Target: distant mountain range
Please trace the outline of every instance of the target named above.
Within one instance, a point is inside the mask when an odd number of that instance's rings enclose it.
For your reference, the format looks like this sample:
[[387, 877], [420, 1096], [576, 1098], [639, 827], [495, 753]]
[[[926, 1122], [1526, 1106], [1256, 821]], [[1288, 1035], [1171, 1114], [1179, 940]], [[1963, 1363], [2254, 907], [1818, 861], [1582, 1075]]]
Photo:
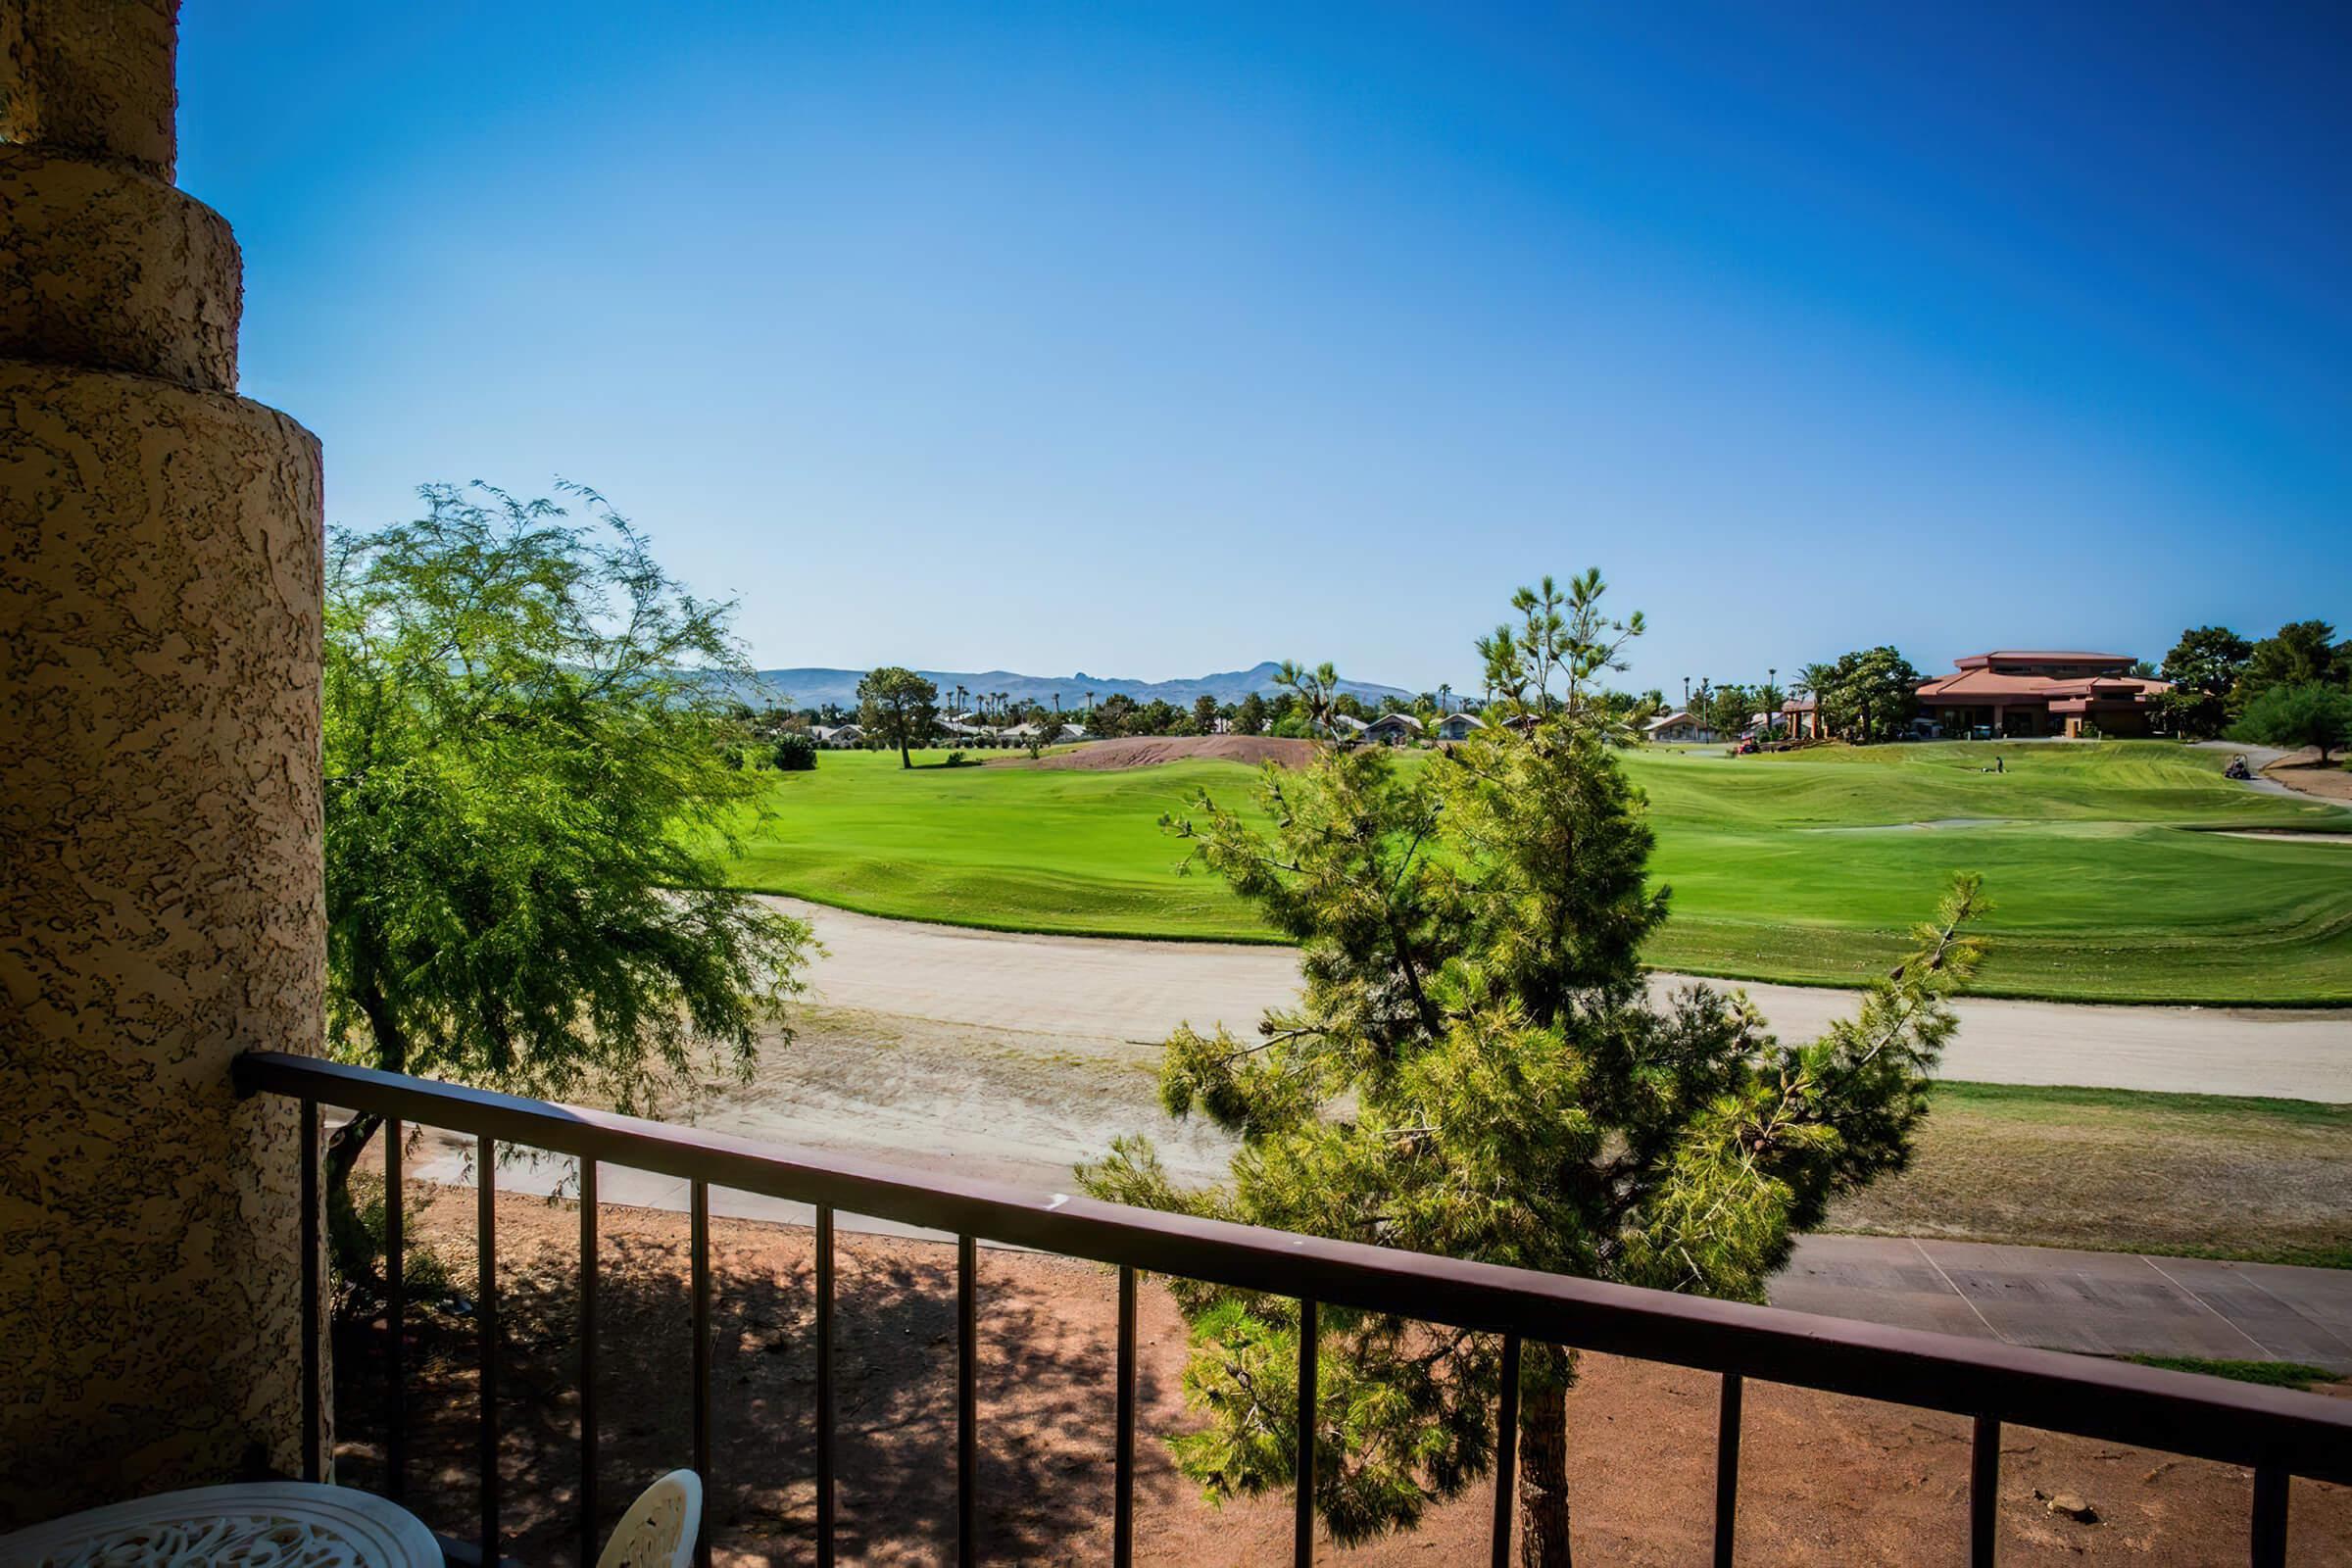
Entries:
[[[1016, 703], [1040, 702], [1053, 707], [1057, 693], [1061, 709], [1084, 709], [1090, 692], [1098, 702], [1118, 692], [1144, 704], [1157, 699], [1188, 708], [1203, 693], [1221, 704], [1237, 702], [1252, 692], [1272, 696], [1277, 662], [1263, 662], [1246, 670], [1156, 682], [1078, 673], [1060, 677], [1041, 677], [1001, 670], [980, 672], [918, 670], [951, 699], [957, 686], [974, 695], [1004, 693]], [[866, 671], [836, 668], [807, 667], [760, 670], [757, 676], [766, 696], [796, 708], [835, 704], [846, 708], [857, 705], [856, 687]], [[1413, 694], [1399, 688], [1343, 679], [1340, 689], [1374, 703], [1385, 697], [1410, 698]]]

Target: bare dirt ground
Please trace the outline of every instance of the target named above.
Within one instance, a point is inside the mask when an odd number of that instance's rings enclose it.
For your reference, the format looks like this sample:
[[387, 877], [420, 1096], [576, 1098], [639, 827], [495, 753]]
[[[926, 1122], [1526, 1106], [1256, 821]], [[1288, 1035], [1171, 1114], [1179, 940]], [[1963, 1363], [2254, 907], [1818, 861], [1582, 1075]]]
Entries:
[[2322, 764], [2316, 749], [2307, 748], [2262, 766], [2262, 775], [2300, 793], [2352, 806], [2352, 770], [2347, 770], [2340, 758]]
[[1304, 767], [1316, 752], [1311, 741], [1262, 736], [1224, 735], [1200, 737], [1138, 737], [1092, 742], [1034, 760], [1021, 757], [991, 759], [989, 765], [1094, 770], [1121, 770], [1189, 760], [1212, 760], [1236, 761], [1255, 766], [1271, 760], [1293, 769]]
[[[1089, 1564], [1108, 1558], [1115, 1284], [1107, 1269], [1037, 1254], [983, 1252], [978, 1280], [982, 1561]], [[844, 1235], [838, 1275], [840, 1540], [846, 1561], [896, 1564], [945, 1561], [955, 1534], [954, 1249], [924, 1242]], [[1969, 1428], [1961, 1418], [1758, 1383], [1746, 1391], [1740, 1527], [1742, 1563], [1957, 1563], [1965, 1560]], [[814, 1386], [810, 1235], [797, 1227], [713, 1219], [713, 1446], [709, 1515], [716, 1561], [731, 1564], [812, 1561]], [[2004, 1434], [2000, 1511], [2004, 1562], [2200, 1563], [2242, 1560], [2252, 1482], [2247, 1472], [2087, 1440], [2017, 1430]], [[1580, 1561], [1672, 1565], [1704, 1559], [1711, 1518], [1716, 1383], [1709, 1375], [1592, 1355], [1571, 1403], [1571, 1472]], [[518, 1195], [500, 1200], [503, 1476], [511, 1553], [530, 1563], [577, 1561], [576, 1210]], [[686, 1229], [682, 1215], [607, 1205], [600, 1253], [601, 1537], [638, 1488], [692, 1455]], [[1213, 1508], [1172, 1467], [1160, 1439], [1186, 1428], [1183, 1326], [1163, 1289], [1148, 1282], [1140, 1298], [1138, 1560], [1200, 1567], [1286, 1560], [1291, 1503], [1287, 1493]], [[476, 1326], [470, 1314], [414, 1310], [409, 1345], [410, 1505], [442, 1533], [468, 1539], [474, 1514]], [[337, 1478], [381, 1489], [383, 1340], [380, 1323], [345, 1328], [336, 1350]], [[1432, 1512], [1416, 1534], [1320, 1554], [1325, 1561], [1383, 1565], [1482, 1561], [1492, 1494], [1484, 1485]], [[2294, 1562], [2352, 1561], [2352, 1491], [2297, 1482], [2292, 1510]], [[447, 1191], [416, 1214], [414, 1230], [464, 1280], [470, 1280], [471, 1197]], [[2045, 1499], [2067, 1492], [2090, 1504], [2095, 1524], [2052, 1512]]]

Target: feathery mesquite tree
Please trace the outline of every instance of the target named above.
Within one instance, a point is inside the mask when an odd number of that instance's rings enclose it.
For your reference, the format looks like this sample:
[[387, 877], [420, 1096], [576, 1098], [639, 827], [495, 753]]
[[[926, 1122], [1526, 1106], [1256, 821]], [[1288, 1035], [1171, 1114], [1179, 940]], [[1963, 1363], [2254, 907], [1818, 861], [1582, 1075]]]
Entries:
[[[1639, 629], [1600, 617], [1592, 574], [1579, 634], [1537, 595], [1516, 666], [1489, 655], [1489, 676], [1527, 725], [1494, 727], [1407, 771], [1377, 747], [1324, 754], [1298, 775], [1267, 767], [1257, 788], [1268, 832], [1203, 795], [1170, 829], [1301, 949], [1302, 1001], [1265, 1014], [1253, 1040], [1182, 1028], [1166, 1044], [1160, 1092], [1172, 1114], [1203, 1113], [1244, 1140], [1223, 1189], [1178, 1188], [1144, 1138], [1124, 1138], [1079, 1173], [1091, 1193], [1123, 1201], [1458, 1257], [1728, 1298], [1758, 1300], [1796, 1234], [1819, 1224], [1832, 1198], [1904, 1163], [1932, 1066], [1954, 1024], [1946, 1000], [1974, 971], [1981, 950], [1961, 928], [1982, 906], [1974, 878], [1959, 878], [1911, 958], [1870, 990], [1856, 1015], [1801, 1047], [1778, 1043], [1742, 995], [1694, 985], [1653, 1004], [1638, 960], [1642, 943], [1667, 916], [1668, 890], [1648, 884], [1644, 802], [1620, 769], [1606, 720], [1549, 690], [1563, 676], [1578, 694]], [[1320, 1321], [1314, 1504], [1335, 1538], [1348, 1543], [1414, 1525], [1430, 1503], [1456, 1495], [1491, 1467], [1500, 1346], [1488, 1336], [1325, 1306]], [[1298, 1311], [1290, 1299], [1171, 1280], [1194, 1336], [1185, 1388], [1208, 1424], [1173, 1444], [1179, 1466], [1215, 1495], [1246, 1494], [1293, 1482]], [[1530, 1347], [1523, 1363], [1520, 1443], [1523, 1562], [1546, 1568], [1569, 1562], [1564, 1414], [1576, 1357], [1563, 1348]]]
[[[714, 1059], [749, 1075], [762, 1026], [799, 988], [808, 929], [727, 887], [719, 852], [762, 784], [736, 763], [749, 732], [723, 695], [751, 672], [726, 628], [729, 607], [692, 598], [662, 573], [641, 536], [591, 491], [564, 486], [598, 520], [580, 528], [554, 502], [440, 485], [424, 487], [425, 516], [368, 535], [334, 534], [327, 572], [323, 716], [324, 830], [330, 1051], [369, 1065], [555, 1098], [597, 1097], [632, 1108]], [[325, 1158], [330, 1245], [347, 1279], [369, 1278], [375, 1253], [349, 1197], [348, 1177], [380, 1122], [364, 1113], [332, 1134]]]

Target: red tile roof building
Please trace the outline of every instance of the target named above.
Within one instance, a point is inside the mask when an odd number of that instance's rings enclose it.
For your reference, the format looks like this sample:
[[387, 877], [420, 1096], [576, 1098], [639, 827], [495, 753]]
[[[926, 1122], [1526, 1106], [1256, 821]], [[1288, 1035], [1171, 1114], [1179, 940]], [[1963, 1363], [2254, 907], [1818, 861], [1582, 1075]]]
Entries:
[[2068, 651], [2005, 650], [1957, 660], [1955, 673], [1924, 683], [1917, 691], [1923, 716], [1939, 724], [1947, 736], [1988, 727], [1994, 734], [2019, 736], [2081, 735], [2089, 727], [2104, 735], [2144, 735], [2150, 731], [2147, 698], [2170, 688], [2168, 682], [2133, 676], [2131, 656]]

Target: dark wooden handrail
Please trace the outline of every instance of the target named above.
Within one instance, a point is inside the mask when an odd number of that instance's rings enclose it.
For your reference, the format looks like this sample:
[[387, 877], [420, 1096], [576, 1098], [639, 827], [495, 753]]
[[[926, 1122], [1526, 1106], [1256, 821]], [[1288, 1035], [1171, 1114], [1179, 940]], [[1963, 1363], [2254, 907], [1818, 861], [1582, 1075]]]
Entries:
[[[287, 1054], [250, 1053], [234, 1064], [239, 1092], [273, 1094], [760, 1195], [1116, 1265], [1503, 1335], [1976, 1417], [1980, 1432], [2004, 1424], [2052, 1430], [2255, 1468], [2282, 1500], [2286, 1475], [2352, 1485], [2352, 1402], [2144, 1366], [1393, 1250], [972, 1181]], [[1726, 1426], [1736, 1453], [1736, 1412]]]

